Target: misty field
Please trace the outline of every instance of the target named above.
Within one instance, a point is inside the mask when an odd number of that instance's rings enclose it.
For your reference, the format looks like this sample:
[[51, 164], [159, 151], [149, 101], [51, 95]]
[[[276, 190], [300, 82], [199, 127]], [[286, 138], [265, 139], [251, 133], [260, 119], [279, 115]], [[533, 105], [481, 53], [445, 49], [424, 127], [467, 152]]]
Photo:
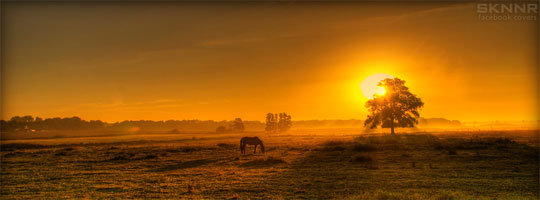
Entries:
[[[294, 131], [284, 134], [268, 135], [264, 133], [231, 133], [225, 136], [213, 133], [108, 135], [71, 137], [60, 136], [40, 139], [3, 140], [1, 148], [1, 199], [29, 198], [33, 199], [80, 198], [145, 198], [278, 199], [314, 198], [393, 199], [539, 199], [539, 166], [538, 131], [517, 131], [417, 133], [391, 135], [346, 133], [337, 133], [332, 131], [316, 130], [311, 131]], [[253, 154], [253, 146], [248, 146], [246, 155], [240, 155], [239, 140], [242, 136], [258, 136], [264, 141], [266, 154]]]

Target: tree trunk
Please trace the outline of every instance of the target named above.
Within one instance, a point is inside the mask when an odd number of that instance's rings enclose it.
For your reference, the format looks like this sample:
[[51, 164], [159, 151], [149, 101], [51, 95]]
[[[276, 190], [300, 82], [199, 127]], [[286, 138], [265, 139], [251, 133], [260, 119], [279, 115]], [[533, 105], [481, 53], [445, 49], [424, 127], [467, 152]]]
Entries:
[[391, 135], [395, 135], [394, 128], [395, 124], [394, 123], [394, 115], [395, 117], [394, 113], [395, 113], [394, 101], [392, 101], [391, 106], [392, 110], [391, 117]]
[[391, 135], [395, 135], [394, 128], [394, 118], [392, 115], [391, 122]]

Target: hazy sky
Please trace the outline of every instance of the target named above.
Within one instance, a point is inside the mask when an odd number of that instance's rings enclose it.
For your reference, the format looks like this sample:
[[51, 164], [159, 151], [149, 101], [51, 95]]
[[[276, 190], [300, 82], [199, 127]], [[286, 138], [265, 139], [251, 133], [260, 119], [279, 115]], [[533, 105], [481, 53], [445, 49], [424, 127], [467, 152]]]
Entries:
[[477, 19], [476, 4], [418, 3], [414, 4], [376, 3], [161, 3], [136, 2], [116, 3], [70, 3], [2, 2], [2, 118], [7, 119], [15, 115], [30, 115], [46, 117], [80, 116], [84, 119], [99, 119], [112, 122], [127, 119], [135, 120], [200, 119], [229, 120], [240, 117], [246, 120], [264, 120], [266, 112], [288, 112], [295, 119], [365, 119], [368, 110], [363, 106], [367, 100], [359, 89], [361, 81], [373, 73], [385, 73], [406, 80], [411, 92], [417, 94], [426, 104], [420, 115], [426, 117], [442, 117], [467, 121], [507, 120], [539, 120], [538, 21], [485, 21]]

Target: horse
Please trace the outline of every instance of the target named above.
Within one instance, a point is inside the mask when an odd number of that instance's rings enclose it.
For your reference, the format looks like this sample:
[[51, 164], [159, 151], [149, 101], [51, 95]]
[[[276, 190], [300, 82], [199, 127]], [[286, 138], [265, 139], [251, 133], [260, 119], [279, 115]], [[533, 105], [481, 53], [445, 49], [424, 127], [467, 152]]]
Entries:
[[242, 154], [245, 154], [245, 149], [246, 145], [255, 145], [254, 153], [256, 153], [256, 149], [259, 144], [261, 147], [261, 151], [264, 155], [265, 152], [264, 147], [262, 140], [261, 140], [257, 137], [242, 137], [240, 141], [240, 149]]

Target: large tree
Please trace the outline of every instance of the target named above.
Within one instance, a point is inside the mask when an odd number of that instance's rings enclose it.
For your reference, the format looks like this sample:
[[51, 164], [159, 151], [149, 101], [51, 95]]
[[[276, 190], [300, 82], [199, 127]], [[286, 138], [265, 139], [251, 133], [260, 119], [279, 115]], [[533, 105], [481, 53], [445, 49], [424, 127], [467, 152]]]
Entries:
[[369, 113], [365, 122], [364, 121], [364, 126], [369, 126], [369, 128], [375, 128], [380, 125], [384, 128], [391, 128], [391, 135], [395, 134], [394, 129], [396, 127], [414, 127], [414, 125], [418, 123], [419, 114], [418, 110], [423, 107], [424, 103], [415, 95], [411, 93], [405, 85], [405, 81], [398, 78], [392, 79], [385, 79], [379, 82], [378, 86], [384, 88], [386, 92], [383, 95], [375, 94], [373, 98], [367, 102], [365, 106], [369, 109]]

